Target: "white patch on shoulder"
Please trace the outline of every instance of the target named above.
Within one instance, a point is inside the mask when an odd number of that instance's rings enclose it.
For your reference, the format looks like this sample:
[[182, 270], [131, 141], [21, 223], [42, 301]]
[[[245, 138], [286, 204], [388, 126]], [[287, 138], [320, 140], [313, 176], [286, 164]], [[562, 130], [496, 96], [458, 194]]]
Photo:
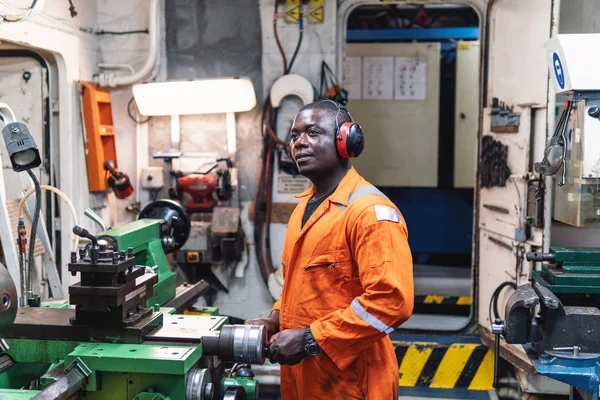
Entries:
[[389, 221], [399, 223], [401, 222], [398, 212], [394, 209], [388, 206], [384, 206], [376, 205], [375, 207], [374, 205], [377, 221]]

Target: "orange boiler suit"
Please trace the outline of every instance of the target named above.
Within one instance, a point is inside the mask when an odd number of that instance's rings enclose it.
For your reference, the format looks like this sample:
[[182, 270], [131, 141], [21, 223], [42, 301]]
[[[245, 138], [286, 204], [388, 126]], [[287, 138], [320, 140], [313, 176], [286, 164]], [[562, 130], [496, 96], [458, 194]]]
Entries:
[[314, 338], [324, 352], [318, 356], [306, 356], [299, 364], [291, 366], [281, 365], [281, 400], [334, 399], [354, 399], [385, 400], [398, 398], [399, 369], [393, 346], [388, 334], [411, 316], [414, 303], [414, 289], [411, 252], [407, 240], [407, 227], [400, 212], [390, 200], [367, 181], [352, 167], [332, 194], [320, 204], [302, 228], [302, 219], [308, 202], [314, 193], [314, 188], [295, 196], [301, 198], [289, 221], [282, 260], [284, 284], [282, 293], [272, 310], [280, 310], [280, 330], [310, 327]]

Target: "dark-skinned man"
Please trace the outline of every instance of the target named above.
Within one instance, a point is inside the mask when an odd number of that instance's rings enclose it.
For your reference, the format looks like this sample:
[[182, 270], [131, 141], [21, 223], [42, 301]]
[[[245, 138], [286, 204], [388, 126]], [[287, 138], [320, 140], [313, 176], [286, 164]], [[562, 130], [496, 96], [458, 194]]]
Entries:
[[300, 200], [289, 221], [282, 260], [284, 284], [282, 293], [268, 318], [250, 320], [245, 323], [266, 325], [269, 337], [270, 360], [281, 364], [281, 395], [283, 400], [330, 399], [397, 399], [399, 372], [394, 349], [388, 334], [409, 318], [412, 312], [414, 295], [411, 252], [407, 241], [407, 228], [399, 210], [387, 197], [361, 177], [348, 160], [361, 153], [363, 145], [362, 132], [344, 107], [332, 101], [325, 100], [305, 105], [295, 117], [291, 132], [290, 151], [300, 173], [312, 180], [312, 188], [298, 196]]

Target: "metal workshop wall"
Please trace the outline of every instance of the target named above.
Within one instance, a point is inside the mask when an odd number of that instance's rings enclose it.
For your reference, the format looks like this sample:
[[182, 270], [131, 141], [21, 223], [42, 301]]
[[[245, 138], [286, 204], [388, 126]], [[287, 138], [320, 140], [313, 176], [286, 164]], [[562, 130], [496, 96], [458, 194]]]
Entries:
[[[236, 113], [237, 148], [243, 150], [236, 153], [239, 178], [238, 190], [241, 202], [253, 199], [261, 139], [260, 116], [262, 105], [262, 71], [261, 56], [262, 52], [261, 33], [261, 25], [258, 2], [254, 0], [221, 1], [217, 0], [196, 1], [192, 0], [174, 0], [165, 2], [167, 74], [168, 80], [182, 80], [244, 76], [252, 80], [257, 98], [257, 107], [247, 112]], [[210, 152], [223, 150], [226, 142], [225, 115], [197, 115], [181, 117], [181, 146], [188, 151], [199, 152]], [[150, 153], [170, 147], [170, 120], [167, 116], [150, 120]], [[164, 166], [163, 161], [150, 160], [151, 165]]]

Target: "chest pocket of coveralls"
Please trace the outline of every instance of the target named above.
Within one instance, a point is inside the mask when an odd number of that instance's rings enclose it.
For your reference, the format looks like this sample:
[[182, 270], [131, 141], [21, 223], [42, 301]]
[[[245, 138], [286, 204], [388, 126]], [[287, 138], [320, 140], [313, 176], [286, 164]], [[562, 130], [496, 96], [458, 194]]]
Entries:
[[347, 307], [352, 300], [349, 285], [352, 279], [352, 263], [350, 258], [343, 253], [337, 252], [329, 252], [315, 255], [304, 265], [302, 276], [303, 280], [301, 296], [299, 303], [314, 317], [318, 318], [329, 313], [334, 310]]

